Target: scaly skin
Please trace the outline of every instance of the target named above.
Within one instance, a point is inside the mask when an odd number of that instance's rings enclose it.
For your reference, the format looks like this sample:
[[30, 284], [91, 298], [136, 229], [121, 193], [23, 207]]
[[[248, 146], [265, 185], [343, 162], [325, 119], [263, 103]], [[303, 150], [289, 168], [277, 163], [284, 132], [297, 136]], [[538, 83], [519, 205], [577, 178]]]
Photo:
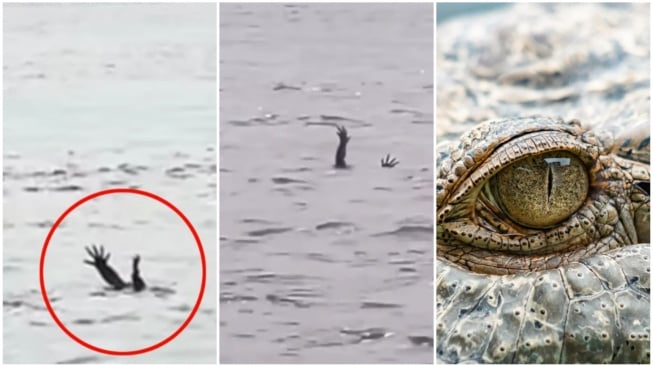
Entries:
[[555, 269], [519, 275], [481, 275], [438, 261], [436, 288], [437, 302], [436, 352], [439, 362], [525, 363], [650, 363], [650, 328], [648, 314], [650, 306], [649, 257], [649, 245], [635, 245], [593, 256], [585, 260]]
[[[476, 272], [506, 274], [551, 269], [615, 248], [649, 241], [648, 236], [640, 238], [638, 234], [648, 229], [649, 196], [641, 191], [635, 183], [650, 181], [648, 164], [624, 159], [612, 153], [612, 140], [609, 134], [598, 134], [584, 129], [577, 121], [565, 122], [560, 119], [533, 117], [493, 121], [479, 126], [470, 133], [462, 136], [458, 145], [440, 153], [438, 161], [437, 202], [437, 218], [438, 256]], [[490, 178], [511, 163], [529, 156], [553, 150], [571, 151], [583, 159], [590, 176], [590, 190], [584, 205], [563, 222], [551, 228], [538, 230], [525, 230], [499, 216], [492, 215], [485, 206], [478, 202], [481, 190]], [[641, 210], [643, 218], [637, 216]]]
[[[597, 5], [525, 5], [508, 10], [438, 25], [437, 84], [437, 175], [436, 356], [439, 363], [650, 363], [650, 236], [649, 165], [650, 157], [648, 4], [608, 8]], [[545, 151], [566, 151], [579, 158], [587, 174], [588, 190], [582, 205], [562, 220], [546, 227], [525, 227], [511, 219], [493, 197], [492, 180], [502, 170], [527, 156], [537, 156]]]
[[[650, 241], [648, 237], [640, 237], [639, 233], [649, 226], [650, 203], [648, 194], [641, 191], [633, 182], [649, 182], [649, 166], [616, 156], [609, 133], [596, 133], [586, 130], [578, 123], [543, 117], [491, 121], [483, 124], [462, 137], [458, 145], [446, 144], [439, 147], [437, 191], [437, 274], [436, 281], [437, 331], [436, 352], [439, 360], [453, 363], [467, 361], [502, 363], [649, 362], [649, 318], [650, 294], [648, 245], [634, 245]], [[520, 234], [493, 221], [481, 222], [478, 211], [486, 208], [477, 203], [481, 188], [489, 178], [503, 168], [501, 161], [537, 154], [552, 148], [585, 153], [591, 184], [586, 203], [566, 220], [552, 228]], [[507, 244], [516, 243], [516, 250], [493, 248], [490, 239]], [[521, 245], [525, 238], [528, 245], [535, 239], [544, 242], [540, 250]], [[514, 148], [519, 139], [526, 141], [520, 150]]]

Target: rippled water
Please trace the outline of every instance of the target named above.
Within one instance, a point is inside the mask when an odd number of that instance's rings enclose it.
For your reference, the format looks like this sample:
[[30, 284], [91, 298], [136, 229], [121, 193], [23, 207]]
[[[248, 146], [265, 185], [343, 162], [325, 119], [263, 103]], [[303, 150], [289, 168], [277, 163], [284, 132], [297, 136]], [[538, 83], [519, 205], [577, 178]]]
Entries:
[[[433, 321], [433, 170], [433, 93], [432, 76], [433, 10], [431, 4], [221, 4], [221, 33], [220, 240], [221, 362], [317, 362], [432, 363]], [[336, 171], [332, 167], [337, 142], [335, 124], [346, 126], [352, 136], [346, 159], [354, 168]], [[401, 161], [394, 169], [381, 169], [379, 160], [389, 152]]]
[[[216, 199], [216, 59], [216, 5], [145, 5], [141, 4], [43, 5], [4, 5], [4, 113], [3, 188], [4, 363], [104, 362], [209, 363], [216, 361], [216, 281], [215, 277]], [[96, 190], [114, 187], [136, 187], [161, 195], [182, 210], [197, 230], [203, 242], [207, 263], [207, 284], [201, 308], [187, 330], [166, 346], [143, 356], [115, 358], [96, 353], [75, 343], [59, 329], [46, 310], [39, 290], [38, 265], [44, 238], [56, 218], [71, 204]], [[116, 350], [140, 349], [164, 339], [184, 321], [196, 301], [200, 286], [199, 252], [191, 234], [176, 215], [159, 203], [137, 196], [113, 196], [85, 203], [65, 220], [50, 242], [45, 264], [45, 284], [56, 313], [72, 332], [95, 346]], [[109, 263], [128, 281], [132, 254], [141, 254], [141, 272], [150, 289], [141, 293], [108, 291], [95, 269], [82, 263], [87, 256], [83, 247], [92, 243], [102, 244], [113, 254]]]

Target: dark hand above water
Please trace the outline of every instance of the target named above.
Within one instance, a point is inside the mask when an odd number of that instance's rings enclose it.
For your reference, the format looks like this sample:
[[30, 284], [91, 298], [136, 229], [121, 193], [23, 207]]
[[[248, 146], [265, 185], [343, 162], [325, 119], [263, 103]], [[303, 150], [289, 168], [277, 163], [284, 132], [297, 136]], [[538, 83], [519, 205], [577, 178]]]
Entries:
[[94, 266], [98, 271], [104, 280], [116, 290], [120, 290], [126, 287], [127, 285], [119, 276], [113, 268], [108, 265], [108, 261], [110, 257], [110, 253], [105, 253], [103, 245], [99, 247], [93, 245], [91, 250], [89, 247], [85, 247], [86, 252], [92, 257], [93, 261], [89, 260], [84, 260], [84, 263]]
[[400, 163], [399, 162], [396, 158], [390, 156], [390, 154], [387, 154], [386, 157], [381, 159], [381, 167], [388, 168], [392, 168]]
[[347, 133], [347, 131], [344, 126], [337, 126], [337, 135], [339, 138], [339, 144], [336, 152], [335, 159], [335, 168], [343, 169], [348, 167], [345, 161], [347, 144], [351, 137]]
[[[337, 130], [337, 135], [339, 138], [339, 143], [336, 152], [335, 159], [335, 163], [334, 167], [338, 169], [345, 169], [349, 168], [345, 160], [346, 156], [347, 144], [350, 141], [351, 137], [344, 126], [336, 126]], [[388, 153], [384, 158], [381, 159], [381, 167], [388, 168], [392, 168], [400, 163], [396, 158], [390, 156]]]
[[136, 292], [143, 290], [146, 286], [143, 280], [140, 276], [139, 268], [140, 256], [136, 255], [133, 259], [132, 266], [132, 283], [125, 283], [116, 272], [113, 268], [108, 265], [108, 261], [110, 257], [110, 253], [106, 253], [103, 246], [96, 247], [94, 244], [91, 248], [85, 247], [86, 252], [90, 255], [93, 260], [84, 260], [84, 263], [94, 266], [98, 271], [104, 280], [116, 290], [121, 290], [131, 285]]
[[139, 270], [138, 267], [140, 259], [140, 255], [136, 255], [133, 259], [132, 285], [135, 291], [139, 291], [144, 290], [146, 286], [143, 280], [140, 276]]

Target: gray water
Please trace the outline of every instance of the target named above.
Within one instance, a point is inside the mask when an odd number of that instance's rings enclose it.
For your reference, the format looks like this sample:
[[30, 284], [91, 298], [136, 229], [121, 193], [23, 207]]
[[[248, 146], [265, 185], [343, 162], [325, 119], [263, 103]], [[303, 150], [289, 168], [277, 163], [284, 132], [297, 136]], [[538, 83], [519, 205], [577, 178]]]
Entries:
[[[336, 363], [432, 363], [433, 307], [433, 82], [433, 9], [431, 4], [224, 4], [220, 5], [220, 109], [220, 360], [226, 363]], [[337, 140], [334, 124], [344, 125], [352, 136], [347, 157], [351, 170], [332, 169]], [[388, 152], [401, 161], [393, 170], [380, 168], [380, 158]]]
[[[141, 4], [15, 5], [4, 5], [4, 44], [3, 255], [4, 363], [98, 363], [111, 362], [134, 363], [216, 362], [216, 158], [216, 9], [214, 4], [145, 5]], [[44, 239], [56, 218], [74, 202], [96, 190], [115, 187], [132, 187], [154, 192], [176, 205], [194, 225], [202, 239], [207, 262], [207, 284], [201, 308], [187, 329], [169, 344], [146, 355], [117, 358], [97, 353], [79, 345], [60, 330], [46, 310], [39, 288], [38, 265]], [[186, 319], [199, 293], [201, 272], [198, 247], [179, 217], [159, 203], [139, 196], [111, 195], [85, 204], [68, 216], [50, 242], [45, 263], [45, 286], [58, 316], [72, 332], [95, 346], [122, 351], [146, 347], [166, 338]], [[150, 288], [142, 293], [109, 291], [94, 268], [82, 263], [87, 257], [83, 247], [92, 243], [103, 244], [112, 254], [109, 262], [126, 281], [130, 276], [132, 255], [141, 254], [141, 273]]]

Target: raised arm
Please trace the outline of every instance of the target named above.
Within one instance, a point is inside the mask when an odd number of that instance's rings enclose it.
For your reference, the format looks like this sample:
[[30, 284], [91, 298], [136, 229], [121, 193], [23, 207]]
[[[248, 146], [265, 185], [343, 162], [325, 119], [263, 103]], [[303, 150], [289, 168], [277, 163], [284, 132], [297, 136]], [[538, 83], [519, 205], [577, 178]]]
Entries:
[[89, 247], [85, 247], [87, 253], [91, 256], [92, 260], [84, 260], [84, 263], [94, 266], [98, 271], [104, 280], [115, 289], [120, 290], [126, 287], [127, 285], [111, 267], [107, 263], [110, 257], [110, 252], [105, 254], [103, 246], [97, 247], [94, 244], [90, 250]]
[[337, 135], [339, 138], [339, 144], [336, 152], [335, 159], [335, 168], [343, 169], [348, 167], [345, 161], [347, 144], [351, 137], [347, 135], [347, 130], [342, 126], [337, 126]]
[[146, 286], [143, 280], [140, 276], [138, 265], [139, 265], [140, 257], [139, 255], [136, 255], [133, 259], [132, 283], [133, 285], [134, 291], [142, 291]]

